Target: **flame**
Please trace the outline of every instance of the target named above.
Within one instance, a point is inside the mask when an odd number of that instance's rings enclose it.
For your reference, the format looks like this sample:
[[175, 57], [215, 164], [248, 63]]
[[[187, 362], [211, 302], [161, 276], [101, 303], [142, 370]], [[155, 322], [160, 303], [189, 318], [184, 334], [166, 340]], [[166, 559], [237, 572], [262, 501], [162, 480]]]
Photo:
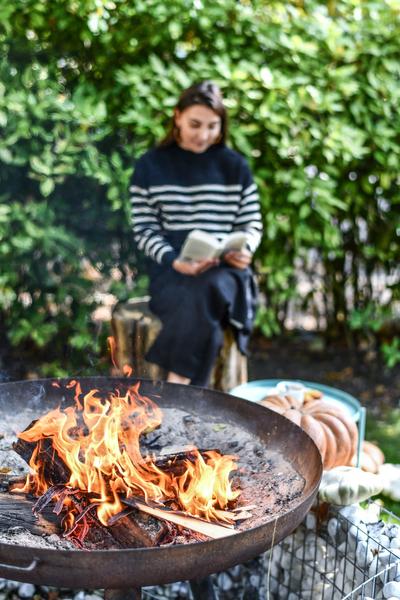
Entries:
[[[110, 350], [112, 363], [117, 370], [119, 370], [119, 367], [116, 360], [117, 344], [115, 339], [112, 335], [107, 338], [108, 345]], [[130, 377], [132, 375], [133, 369], [129, 364], [125, 364], [122, 368], [122, 372], [126, 377]]]
[[[185, 471], [178, 474], [160, 469], [151, 457], [144, 458], [140, 451], [140, 436], [153, 430], [161, 424], [162, 410], [150, 399], [139, 394], [139, 383], [129, 387], [124, 396], [117, 390], [104, 399], [100, 395], [98, 390], [94, 389], [83, 395], [78, 381], [71, 381], [67, 387], [75, 389], [75, 405], [63, 409], [57, 408], [44, 415], [28, 429], [18, 435], [27, 442], [38, 442], [29, 464], [34, 474], [28, 476], [25, 486], [13, 491], [24, 492], [32, 491], [36, 496], [45, 493], [54, 482], [49, 481], [43, 456], [49, 457], [49, 447], [54, 454], [54, 460], [60, 460], [67, 467], [68, 481], [58, 482], [89, 494], [90, 502], [95, 503], [98, 518], [105, 526], [111, 517], [124, 509], [121, 498], [138, 497], [157, 503], [172, 501], [176, 507], [192, 515], [208, 520], [232, 522], [224, 511], [228, 503], [236, 499], [240, 492], [232, 490], [229, 474], [237, 468], [233, 456], [223, 456], [216, 452], [206, 452], [203, 457], [196, 449], [191, 451], [184, 463]], [[64, 524], [69, 528], [74, 524], [73, 507], [70, 507], [71, 500], [66, 496], [62, 503], [70, 510]]]
[[220, 454], [214, 451], [205, 453], [209, 460], [206, 462], [201, 454], [196, 450], [197, 459], [194, 463], [186, 461], [187, 471], [174, 482], [180, 503], [189, 514], [211, 520], [217, 520], [231, 522], [229, 518], [221, 514], [228, 502], [236, 499], [240, 495], [239, 491], [233, 492], [229, 478], [230, 472], [237, 469], [234, 457]]
[[133, 369], [132, 367], [127, 364], [123, 366], [123, 372], [126, 377], [130, 377], [132, 375]]

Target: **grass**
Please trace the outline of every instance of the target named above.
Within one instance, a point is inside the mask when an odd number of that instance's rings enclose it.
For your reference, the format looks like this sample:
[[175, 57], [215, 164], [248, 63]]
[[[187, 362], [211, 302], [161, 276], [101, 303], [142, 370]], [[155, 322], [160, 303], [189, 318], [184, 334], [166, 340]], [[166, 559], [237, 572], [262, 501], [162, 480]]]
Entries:
[[[367, 415], [366, 432], [366, 439], [377, 444], [381, 449], [385, 456], [385, 462], [389, 463], [400, 464], [400, 408], [395, 409], [390, 409], [378, 417], [375, 415]], [[385, 508], [400, 516], [400, 502], [392, 500], [385, 496], [381, 496], [384, 503]]]

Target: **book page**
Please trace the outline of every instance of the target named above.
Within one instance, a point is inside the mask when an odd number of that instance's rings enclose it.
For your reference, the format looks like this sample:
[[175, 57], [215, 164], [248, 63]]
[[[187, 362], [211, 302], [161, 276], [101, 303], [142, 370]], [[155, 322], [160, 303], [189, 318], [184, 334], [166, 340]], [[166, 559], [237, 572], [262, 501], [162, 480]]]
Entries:
[[198, 230], [194, 230], [189, 233], [180, 251], [179, 260], [187, 261], [194, 260], [202, 260], [216, 258], [221, 254], [221, 243], [214, 235]]
[[247, 236], [246, 232], [241, 231], [237, 231], [230, 234], [223, 240], [222, 245], [223, 243], [223, 248], [222, 252], [224, 253], [230, 250], [241, 251], [246, 248], [247, 240]]

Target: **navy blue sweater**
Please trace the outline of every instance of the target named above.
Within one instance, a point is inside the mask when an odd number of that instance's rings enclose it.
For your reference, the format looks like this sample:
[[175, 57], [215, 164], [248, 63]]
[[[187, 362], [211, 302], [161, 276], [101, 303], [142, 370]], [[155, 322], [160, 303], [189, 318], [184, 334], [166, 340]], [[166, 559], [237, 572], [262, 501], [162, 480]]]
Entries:
[[201, 154], [182, 149], [178, 144], [174, 143], [168, 146], [154, 148], [147, 152], [138, 160], [130, 186], [134, 237], [138, 247], [148, 257], [160, 265], [170, 265], [177, 256], [180, 248], [190, 230], [199, 229], [214, 234], [220, 241], [231, 231], [245, 231], [248, 235], [248, 247], [253, 253], [259, 244], [262, 228], [257, 189], [246, 161], [240, 154], [222, 145], [214, 145]]

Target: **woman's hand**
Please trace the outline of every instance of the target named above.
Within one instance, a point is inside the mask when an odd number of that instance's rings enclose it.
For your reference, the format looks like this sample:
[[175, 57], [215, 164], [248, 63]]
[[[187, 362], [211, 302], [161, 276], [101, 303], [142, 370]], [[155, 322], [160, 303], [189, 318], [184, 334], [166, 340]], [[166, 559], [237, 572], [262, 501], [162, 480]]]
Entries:
[[250, 265], [252, 257], [251, 253], [247, 250], [243, 249], [245, 250], [239, 251], [231, 250], [226, 253], [223, 258], [226, 263], [230, 266], [240, 269], [244, 269]]
[[173, 269], [182, 274], [192, 276], [196, 276], [219, 263], [219, 259], [210, 259], [195, 261], [180, 261], [177, 259], [175, 259], [172, 264]]

